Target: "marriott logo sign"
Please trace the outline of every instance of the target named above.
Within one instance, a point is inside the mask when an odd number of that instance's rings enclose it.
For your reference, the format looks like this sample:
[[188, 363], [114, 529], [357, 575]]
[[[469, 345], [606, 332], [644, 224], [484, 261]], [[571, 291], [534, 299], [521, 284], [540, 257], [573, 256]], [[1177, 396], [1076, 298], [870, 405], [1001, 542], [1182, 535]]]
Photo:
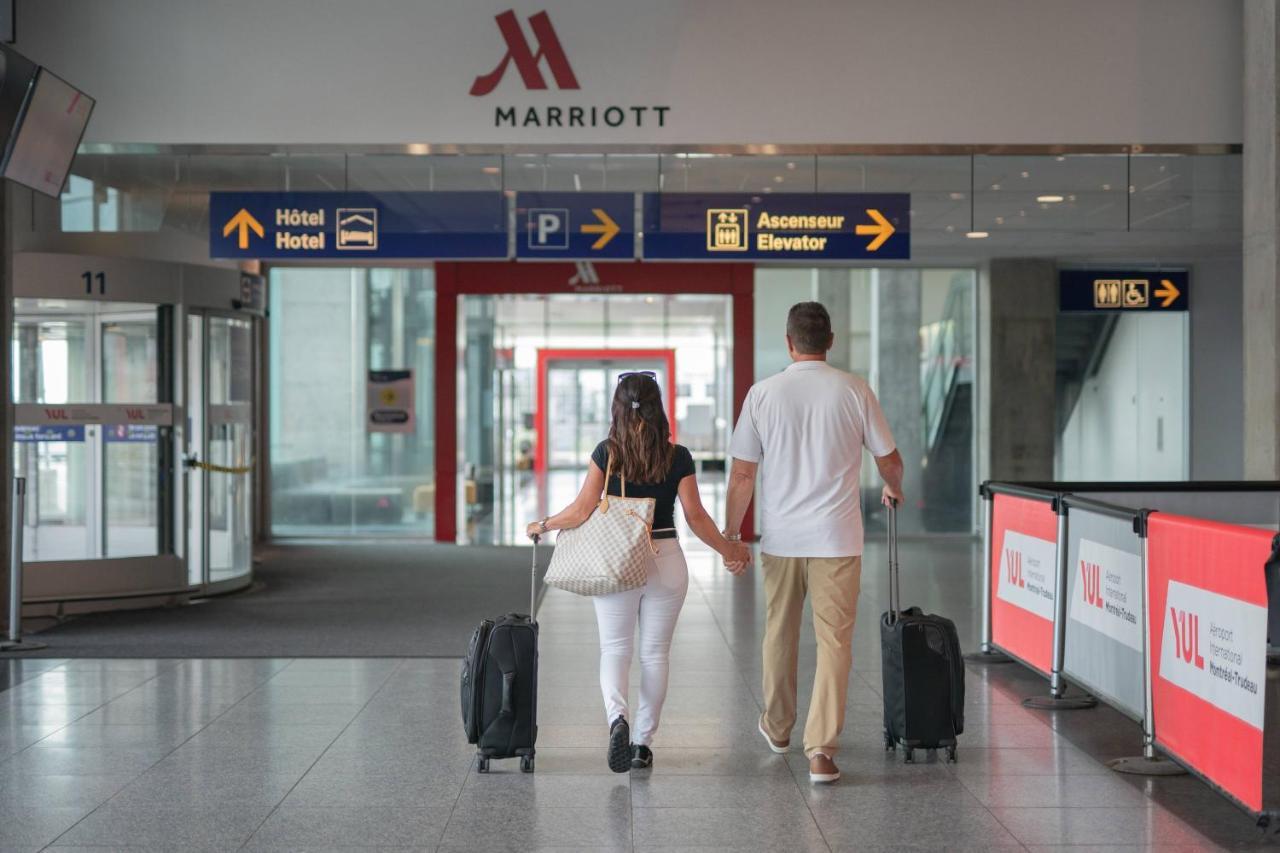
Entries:
[[[492, 70], [476, 76], [468, 93], [474, 97], [486, 97], [498, 90], [510, 68], [514, 66], [526, 92], [548, 91], [548, 75], [560, 91], [573, 91], [582, 89], [567, 51], [548, 13], [544, 10], [528, 16], [528, 25], [534, 39], [529, 40], [514, 10], [508, 10], [496, 15], [495, 20], [505, 50]], [[500, 128], [600, 128], [609, 129], [666, 127], [670, 107], [656, 105], [567, 103], [507, 104], [493, 106], [494, 126]]]

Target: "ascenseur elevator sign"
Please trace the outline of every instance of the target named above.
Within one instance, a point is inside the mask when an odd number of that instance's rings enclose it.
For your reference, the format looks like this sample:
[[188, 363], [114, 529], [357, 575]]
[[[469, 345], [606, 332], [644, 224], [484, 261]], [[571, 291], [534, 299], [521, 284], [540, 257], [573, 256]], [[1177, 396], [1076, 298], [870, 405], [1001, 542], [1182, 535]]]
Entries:
[[910, 258], [910, 221], [909, 194], [745, 194], [649, 193], [644, 196], [644, 258], [656, 259], [858, 260], [897, 260]]

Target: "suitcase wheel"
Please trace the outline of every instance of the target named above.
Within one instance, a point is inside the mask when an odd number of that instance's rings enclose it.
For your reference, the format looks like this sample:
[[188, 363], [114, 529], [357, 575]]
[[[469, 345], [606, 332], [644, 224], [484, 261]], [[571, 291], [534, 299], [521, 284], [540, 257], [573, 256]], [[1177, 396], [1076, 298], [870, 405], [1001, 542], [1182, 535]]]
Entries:
[[892, 751], [896, 748], [896, 743], [894, 738], [887, 730], [884, 735], [884, 739], [885, 751]]
[[524, 773], [533, 773], [535, 769], [535, 758], [531, 754], [526, 756], [522, 756], [520, 762], [520, 770]]
[[909, 764], [915, 764], [915, 749], [906, 746], [904, 757], [904, 763]]
[[477, 773], [489, 773], [489, 758], [479, 754], [476, 759], [476, 769]]
[[953, 745], [947, 748], [947, 763], [957, 763], [957, 747]]

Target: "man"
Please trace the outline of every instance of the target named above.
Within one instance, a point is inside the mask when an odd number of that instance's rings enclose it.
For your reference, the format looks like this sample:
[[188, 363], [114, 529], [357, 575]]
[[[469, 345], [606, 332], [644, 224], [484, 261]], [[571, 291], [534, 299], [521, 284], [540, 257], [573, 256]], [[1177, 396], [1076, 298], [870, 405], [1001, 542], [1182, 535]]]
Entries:
[[767, 614], [763, 653], [764, 713], [758, 726], [773, 752], [786, 753], [796, 718], [797, 662], [800, 626], [806, 593], [811, 594], [818, 653], [814, 686], [803, 741], [813, 783], [831, 783], [840, 777], [834, 758], [844, 720], [863, 543], [859, 478], [863, 446], [873, 454], [883, 482], [882, 502], [902, 501], [903, 463], [876, 397], [864, 380], [827, 365], [826, 354], [834, 342], [830, 318], [822, 304], [805, 301], [790, 308], [785, 335], [792, 363], [786, 370], [751, 387], [729, 446], [733, 460], [727, 497], [727, 534], [737, 535], [751, 499], [758, 467], [761, 475], [762, 557]]

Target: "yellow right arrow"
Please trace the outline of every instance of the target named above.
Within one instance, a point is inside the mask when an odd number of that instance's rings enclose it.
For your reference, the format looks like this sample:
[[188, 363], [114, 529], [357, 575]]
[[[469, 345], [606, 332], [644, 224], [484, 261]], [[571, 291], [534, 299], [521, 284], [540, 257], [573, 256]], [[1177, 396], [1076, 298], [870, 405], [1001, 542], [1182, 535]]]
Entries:
[[606, 245], [620, 232], [621, 228], [608, 214], [605, 210], [593, 207], [592, 212], [600, 222], [581, 225], [580, 232], [587, 234], [596, 234], [600, 235], [593, 243], [591, 247], [595, 251], [601, 249]]
[[1154, 297], [1164, 299], [1160, 307], [1167, 308], [1180, 296], [1180, 292], [1176, 286], [1168, 279], [1161, 279], [1160, 285], [1154, 292]]
[[264, 229], [260, 222], [249, 213], [247, 209], [243, 208], [225, 224], [222, 232], [224, 237], [230, 236], [233, 231], [239, 228], [238, 241], [238, 247], [243, 250], [248, 248], [249, 241], [248, 236], [250, 229], [260, 238], [264, 236]]
[[876, 209], [867, 209], [867, 214], [874, 220], [876, 224], [857, 224], [854, 232], [860, 236], [876, 236], [866, 247], [867, 251], [874, 252], [882, 246], [896, 230], [892, 224]]

